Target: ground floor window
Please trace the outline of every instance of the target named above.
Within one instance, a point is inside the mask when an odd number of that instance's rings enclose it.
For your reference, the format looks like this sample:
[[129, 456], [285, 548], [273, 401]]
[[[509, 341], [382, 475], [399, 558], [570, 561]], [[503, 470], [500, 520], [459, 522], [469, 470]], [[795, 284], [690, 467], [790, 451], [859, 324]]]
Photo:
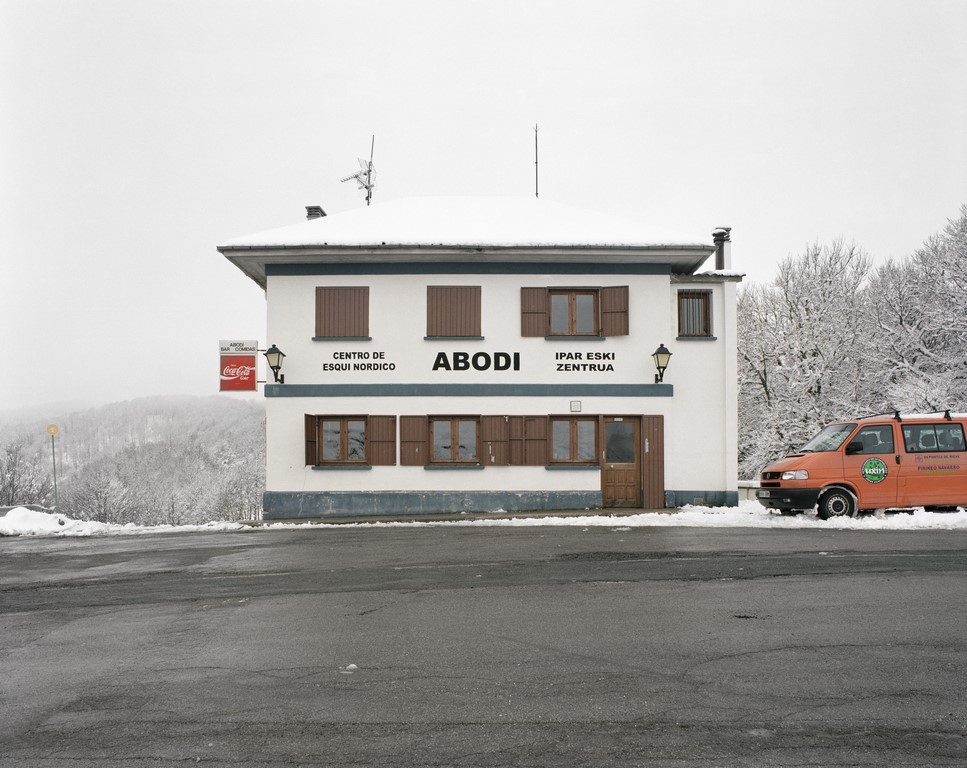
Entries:
[[337, 415], [321, 415], [305, 414], [305, 464], [312, 466], [392, 465], [396, 463], [396, 420], [395, 416]]
[[432, 448], [431, 459], [432, 463], [478, 463], [479, 449], [478, 442], [479, 428], [479, 419], [475, 417], [445, 417], [435, 416], [429, 418], [430, 442]]
[[597, 453], [597, 418], [580, 418], [551, 418], [551, 441], [552, 445], [551, 458], [553, 463], [571, 463], [592, 464], [596, 463]]
[[366, 423], [364, 418], [322, 418], [321, 423], [321, 459], [323, 463], [330, 462], [349, 463], [366, 461], [365, 439], [366, 435]]

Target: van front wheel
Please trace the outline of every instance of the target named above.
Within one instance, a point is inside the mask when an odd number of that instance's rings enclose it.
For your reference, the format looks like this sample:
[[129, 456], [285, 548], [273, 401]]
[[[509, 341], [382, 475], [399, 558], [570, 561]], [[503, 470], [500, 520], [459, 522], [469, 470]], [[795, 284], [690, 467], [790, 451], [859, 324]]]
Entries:
[[854, 497], [846, 490], [835, 488], [823, 493], [818, 500], [817, 513], [819, 518], [825, 520], [831, 517], [850, 517], [854, 516], [856, 509]]

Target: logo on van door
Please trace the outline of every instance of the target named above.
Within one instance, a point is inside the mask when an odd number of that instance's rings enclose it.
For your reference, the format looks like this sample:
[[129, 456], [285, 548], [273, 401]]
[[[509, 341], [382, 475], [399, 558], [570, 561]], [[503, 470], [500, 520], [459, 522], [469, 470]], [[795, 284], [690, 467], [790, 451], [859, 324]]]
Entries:
[[861, 473], [864, 479], [873, 484], [878, 484], [886, 479], [888, 472], [888, 467], [880, 458], [870, 458], [862, 464]]

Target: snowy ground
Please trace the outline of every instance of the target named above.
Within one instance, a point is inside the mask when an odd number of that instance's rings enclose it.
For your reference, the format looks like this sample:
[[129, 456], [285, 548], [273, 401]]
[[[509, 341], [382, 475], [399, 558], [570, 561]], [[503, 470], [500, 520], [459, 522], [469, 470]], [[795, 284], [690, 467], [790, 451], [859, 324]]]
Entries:
[[[967, 512], [962, 508], [954, 513], [934, 513], [918, 509], [911, 513], [878, 513], [859, 517], [821, 521], [812, 513], [793, 516], [783, 516], [769, 511], [754, 501], [742, 501], [738, 507], [715, 507], [687, 506], [675, 511], [616, 516], [595, 514], [561, 517], [479, 519], [459, 521], [349, 523], [336, 526], [323, 526], [307, 523], [267, 523], [258, 530], [291, 529], [314, 530], [337, 530], [344, 527], [405, 526], [599, 526], [621, 529], [655, 526], [790, 528], [847, 529], [870, 530], [967, 529]], [[20, 507], [9, 511], [0, 521], [0, 536], [38, 536], [79, 537], [238, 530], [249, 528], [234, 522], [213, 522], [202, 525], [158, 526], [119, 525], [76, 520], [63, 515], [30, 510]]]

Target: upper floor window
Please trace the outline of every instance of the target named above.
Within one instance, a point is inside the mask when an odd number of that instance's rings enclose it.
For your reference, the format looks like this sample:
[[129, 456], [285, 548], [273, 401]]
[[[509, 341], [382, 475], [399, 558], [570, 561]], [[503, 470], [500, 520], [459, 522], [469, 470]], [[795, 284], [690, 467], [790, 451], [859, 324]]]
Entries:
[[521, 335], [527, 337], [539, 336], [550, 337], [605, 337], [629, 334], [628, 286], [613, 286], [600, 288], [521, 288]]
[[481, 286], [427, 286], [427, 325], [426, 334], [428, 338], [446, 337], [481, 338]]
[[369, 339], [369, 286], [326, 286], [316, 288], [315, 303], [315, 339]]
[[551, 290], [549, 294], [550, 312], [550, 335], [565, 335], [569, 336], [586, 335], [598, 335], [598, 290], [569, 290], [565, 291]]
[[711, 291], [705, 290], [679, 290], [678, 295], [678, 337], [712, 337], [711, 310]]

